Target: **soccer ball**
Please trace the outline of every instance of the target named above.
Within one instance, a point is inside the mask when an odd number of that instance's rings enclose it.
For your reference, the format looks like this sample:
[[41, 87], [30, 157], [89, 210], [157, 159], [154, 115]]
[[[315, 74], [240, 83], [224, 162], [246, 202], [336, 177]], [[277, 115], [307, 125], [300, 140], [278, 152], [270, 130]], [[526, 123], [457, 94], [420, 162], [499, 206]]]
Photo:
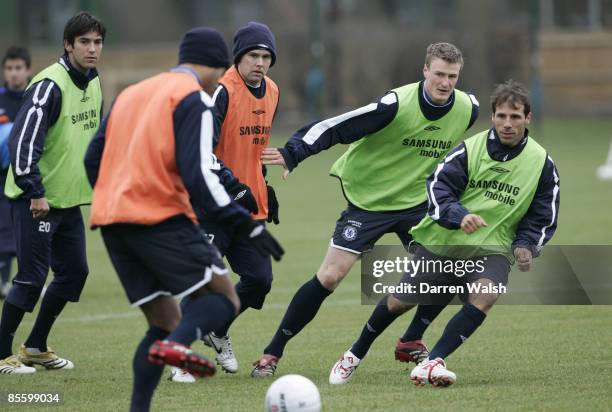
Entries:
[[266, 410], [269, 412], [319, 412], [321, 408], [320, 394], [315, 384], [307, 378], [296, 374], [292, 374], [283, 376], [274, 381], [266, 393]]

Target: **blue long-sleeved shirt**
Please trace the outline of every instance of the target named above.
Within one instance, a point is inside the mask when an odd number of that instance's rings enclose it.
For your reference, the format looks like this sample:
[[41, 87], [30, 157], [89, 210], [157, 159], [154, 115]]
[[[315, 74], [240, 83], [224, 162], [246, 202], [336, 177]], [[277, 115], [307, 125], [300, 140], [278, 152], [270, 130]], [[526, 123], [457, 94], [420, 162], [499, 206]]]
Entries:
[[[396, 93], [390, 92], [376, 100], [371, 104], [326, 120], [311, 123], [298, 130], [289, 140], [284, 147], [279, 149], [289, 170], [293, 170], [297, 165], [308, 157], [327, 149], [339, 143], [344, 144], [350, 144], [368, 135], [383, 129], [395, 118], [398, 110], [398, 102]], [[433, 121], [439, 119], [445, 115], [452, 109], [454, 102], [454, 92], [444, 105], [437, 105], [433, 104], [424, 89], [424, 84], [422, 80], [419, 84], [419, 106], [422, 113], [427, 119]], [[478, 117], [479, 109], [476, 98], [472, 96], [472, 114], [467, 130], [471, 127]]]
[[[461, 143], [447, 155], [433, 174], [427, 179], [427, 189], [429, 201], [429, 216], [440, 216], [435, 222], [448, 229], [459, 229], [462, 220], [469, 212], [458, 200], [465, 190], [468, 184], [468, 156], [465, 144]], [[548, 156], [543, 168], [534, 197], [530, 206], [517, 227], [516, 235], [512, 247], [522, 246], [529, 249], [536, 255], [543, 246], [550, 240], [556, 229], [560, 199], [559, 192], [560, 182], [558, 173], [552, 159]], [[517, 146], [511, 148], [502, 144], [494, 129], [491, 129], [487, 141], [487, 150], [492, 159], [503, 162], [513, 159], [521, 153], [528, 140], [527, 130], [523, 139]]]
[[13, 122], [21, 106], [24, 94], [24, 90], [12, 90], [5, 86], [0, 88], [0, 124], [6, 123]]
[[[248, 211], [230, 199], [214, 171], [215, 167], [212, 151], [212, 144], [214, 133], [214, 124], [212, 112], [212, 99], [203, 91], [197, 91], [188, 95], [177, 105], [173, 114], [173, 127], [175, 140], [176, 162], [182, 181], [190, 195], [192, 204], [199, 218], [203, 212], [208, 216], [221, 221], [234, 228], [251, 220]], [[107, 123], [113, 108], [104, 119], [88, 148], [85, 159], [85, 167], [90, 184], [94, 187], [96, 183], [104, 149]], [[179, 66], [172, 71], [191, 73], [199, 81], [196, 73], [185, 67]]]
[[[45, 138], [48, 131], [57, 121], [61, 110], [62, 101], [61, 90], [52, 80], [45, 79], [31, 85], [25, 93], [22, 105], [17, 114], [9, 140], [9, 150], [11, 162], [14, 171], [16, 162], [22, 165], [29, 165], [30, 172], [26, 174], [14, 175], [16, 185], [23, 191], [22, 198], [44, 198], [45, 190], [42, 184], [42, 179], [38, 165], [43, 150]], [[85, 90], [89, 82], [98, 76], [97, 70], [92, 69], [86, 74], [80, 72], [72, 66], [67, 55], [59, 58], [59, 63], [67, 70], [72, 81], [79, 89]], [[99, 113], [102, 114], [102, 106]]]
[[[20, 108], [24, 94], [24, 90], [11, 90], [6, 86], [4, 87], [0, 87], [0, 124], [4, 129], [1, 133], [8, 129], [13, 122]], [[8, 131], [6, 135], [0, 137], [0, 179], [3, 185], [7, 173], [10, 157], [8, 143]]]

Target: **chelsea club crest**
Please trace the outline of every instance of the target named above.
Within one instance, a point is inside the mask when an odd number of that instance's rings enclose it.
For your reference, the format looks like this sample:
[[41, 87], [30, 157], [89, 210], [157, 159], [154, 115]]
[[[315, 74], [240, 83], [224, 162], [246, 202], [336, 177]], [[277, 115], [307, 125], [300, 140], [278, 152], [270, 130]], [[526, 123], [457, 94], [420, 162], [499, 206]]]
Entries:
[[354, 240], [357, 236], [357, 228], [353, 226], [349, 225], [348, 225], [343, 229], [342, 234], [342, 236], [345, 240], [350, 241]]

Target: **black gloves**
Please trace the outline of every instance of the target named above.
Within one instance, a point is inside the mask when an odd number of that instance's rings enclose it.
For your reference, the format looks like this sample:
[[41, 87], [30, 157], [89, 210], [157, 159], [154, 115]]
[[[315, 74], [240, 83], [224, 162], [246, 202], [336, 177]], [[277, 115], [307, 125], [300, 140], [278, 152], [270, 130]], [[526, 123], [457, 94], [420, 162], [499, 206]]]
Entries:
[[247, 185], [242, 183], [236, 179], [236, 180], [231, 183], [227, 184], [226, 189], [228, 193], [232, 198], [232, 199], [252, 213], [257, 214], [259, 210], [257, 204], [257, 202], [252, 193], [250, 189]]
[[274, 222], [274, 224], [280, 224], [279, 217], [279, 204], [274, 190], [272, 186], [268, 185], [267, 184], [268, 207], [268, 211], [267, 222], [269, 223]]
[[239, 236], [245, 236], [259, 253], [263, 256], [271, 255], [276, 261], [280, 261], [281, 257], [284, 253], [283, 249], [276, 239], [267, 231], [263, 225], [251, 220], [245, 223], [242, 227], [238, 228]]
[[[236, 179], [233, 182], [229, 183], [225, 186], [226, 190], [232, 199], [252, 213], [256, 215], [259, 211], [256, 199], [253, 195], [250, 188], [245, 184]], [[270, 223], [279, 224], [279, 204], [272, 186], [267, 185], [268, 207], [268, 211], [267, 222]]]

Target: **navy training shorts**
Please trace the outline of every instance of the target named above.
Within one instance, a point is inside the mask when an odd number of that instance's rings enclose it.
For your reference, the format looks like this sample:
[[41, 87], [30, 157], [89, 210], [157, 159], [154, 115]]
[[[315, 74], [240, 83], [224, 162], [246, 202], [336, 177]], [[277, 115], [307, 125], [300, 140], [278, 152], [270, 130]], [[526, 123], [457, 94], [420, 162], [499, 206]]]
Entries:
[[225, 275], [227, 270], [217, 249], [207, 240], [203, 231], [184, 215], [178, 215], [153, 226], [130, 224], [115, 224], [102, 227], [102, 235], [110, 257], [130, 302], [134, 306], [139, 306], [163, 295], [181, 298], [194, 292], [209, 282], [213, 275]]
[[349, 203], [348, 207], [342, 213], [336, 224], [331, 243], [332, 247], [354, 253], [359, 254], [370, 251], [381, 237], [388, 233], [395, 233], [405, 247], [413, 240], [409, 233], [410, 229], [421, 221], [427, 212], [428, 204], [425, 202], [412, 208], [400, 211], [382, 212], [365, 211]]

